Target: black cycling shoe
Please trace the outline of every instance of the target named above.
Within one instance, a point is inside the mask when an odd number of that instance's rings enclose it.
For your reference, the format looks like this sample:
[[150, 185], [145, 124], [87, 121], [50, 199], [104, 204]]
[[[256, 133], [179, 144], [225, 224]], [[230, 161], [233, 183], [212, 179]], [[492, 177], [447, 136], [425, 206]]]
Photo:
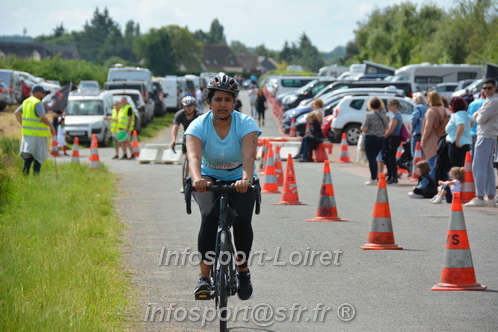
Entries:
[[239, 279], [238, 289], [237, 293], [240, 300], [247, 300], [251, 297], [253, 290], [252, 284], [250, 278], [250, 271], [241, 271], [238, 273]]
[[198, 282], [194, 291], [195, 299], [198, 300], [211, 300], [212, 298], [212, 285], [209, 277], [201, 276]]

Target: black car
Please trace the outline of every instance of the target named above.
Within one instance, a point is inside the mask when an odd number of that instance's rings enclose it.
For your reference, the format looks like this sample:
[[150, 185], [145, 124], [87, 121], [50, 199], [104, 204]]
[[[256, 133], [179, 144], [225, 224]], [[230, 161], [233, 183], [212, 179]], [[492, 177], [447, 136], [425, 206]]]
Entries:
[[319, 92], [330, 84], [336, 80], [331, 78], [329, 79], [317, 79], [310, 82], [297, 90], [286, 95], [282, 99], [282, 105], [285, 111], [297, 107], [303, 99], [304, 100], [309, 99], [315, 97]]

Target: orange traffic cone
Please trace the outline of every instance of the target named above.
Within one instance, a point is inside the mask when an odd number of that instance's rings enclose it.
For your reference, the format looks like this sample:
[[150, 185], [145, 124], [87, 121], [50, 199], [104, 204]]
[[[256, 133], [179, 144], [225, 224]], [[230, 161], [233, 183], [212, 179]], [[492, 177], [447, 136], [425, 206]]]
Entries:
[[385, 174], [381, 172], [379, 179], [377, 197], [373, 212], [373, 220], [370, 232], [368, 238], [368, 243], [360, 247], [365, 250], [397, 250], [404, 249], [395, 243], [388, 198], [386, 185]]
[[58, 145], [57, 141], [57, 137], [55, 136], [53, 136], [51, 144], [51, 148], [50, 153], [53, 157], [59, 157]]
[[466, 154], [464, 168], [464, 179], [462, 183], [461, 194], [461, 202], [466, 203], [472, 200], [475, 196], [475, 187], [473, 175], [472, 170], [472, 158], [469, 151]]
[[412, 182], [418, 182], [418, 177], [419, 177], [416, 171], [416, 164], [421, 161], [423, 160], [422, 157], [422, 153], [420, 145], [420, 142], [417, 142], [416, 145], [415, 151], [412, 163], [412, 175], [409, 181]]
[[94, 142], [95, 141], [97, 141], [97, 137], [96, 134], [92, 134], [92, 136], [90, 144], [90, 155], [88, 160], [89, 160], [90, 162], [92, 153]]
[[79, 139], [77, 136], [74, 140], [73, 144], [71, 160], [72, 163], [80, 163], [79, 146]]
[[454, 193], [451, 208], [450, 224], [447, 236], [445, 259], [443, 266], [441, 278], [439, 283], [432, 287], [432, 290], [439, 291], [472, 290], [485, 290], [487, 286], [476, 283], [476, 279], [471, 254], [462, 207], [460, 193]]
[[286, 172], [284, 179], [283, 189], [281, 199], [279, 203], [273, 203], [273, 205], [307, 205], [300, 202], [299, 199], [293, 163], [292, 155], [288, 153]]
[[306, 122], [305, 133], [303, 134], [307, 135], [311, 135], [311, 133], [310, 122]]
[[265, 160], [267, 153], [267, 140], [265, 139], [263, 139], [262, 152], [261, 159], [260, 157], [259, 171], [260, 173], [264, 172], [265, 168]]
[[324, 170], [323, 179], [320, 191], [320, 197], [319, 204], [315, 218], [311, 219], [307, 219], [306, 221], [322, 221], [326, 222], [341, 221], [347, 221], [346, 219], [342, 219], [338, 217], [331, 175], [329, 161], [325, 159], [324, 164]]
[[289, 136], [292, 137], [296, 137], [296, 130], [295, 125], [296, 119], [294, 118], [292, 118], [291, 123], [290, 131]]
[[340, 158], [338, 162], [339, 163], [351, 163], [349, 156], [348, 145], [346, 137], [346, 133], [343, 133], [342, 136], [341, 145], [341, 149]]
[[132, 142], [132, 153], [134, 157], [138, 158], [140, 154], [140, 147], [139, 147], [137, 131], [135, 130], [133, 131]]
[[274, 158], [273, 153], [272, 146], [270, 143], [268, 150], [268, 161], [266, 165], [265, 172], [265, 182], [263, 185], [261, 193], [263, 194], [276, 193], [280, 193], [276, 177], [276, 172], [274, 162]]
[[90, 155], [90, 160], [89, 169], [92, 170], [98, 170], [100, 167], [100, 161], [98, 151], [98, 142], [95, 138], [95, 140], [93, 140], [92, 147]]
[[282, 165], [282, 163], [280, 155], [281, 146], [280, 145], [276, 145], [275, 160], [274, 158], [277, 178], [277, 182], [279, 187], [283, 185], [284, 179]]
[[[405, 142], [400, 142], [400, 144], [397, 150], [395, 158], [397, 162], [401, 157], [404, 151], [403, 144]], [[399, 165], [398, 168], [398, 172], [401, 173], [408, 173], [406, 169], [402, 168]]]

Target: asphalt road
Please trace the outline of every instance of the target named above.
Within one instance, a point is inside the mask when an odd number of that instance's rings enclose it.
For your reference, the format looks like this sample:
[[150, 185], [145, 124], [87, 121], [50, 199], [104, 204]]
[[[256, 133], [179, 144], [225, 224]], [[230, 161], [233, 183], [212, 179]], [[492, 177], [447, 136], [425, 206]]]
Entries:
[[[372, 211], [378, 188], [362, 184], [368, 179], [368, 168], [355, 164], [330, 164], [339, 217], [350, 220], [346, 222], [308, 222], [304, 221], [315, 216], [323, 174], [323, 163], [294, 163], [300, 200], [308, 206], [273, 206], [281, 197], [277, 194], [264, 194], [261, 214], [253, 218], [255, 258], [250, 266], [255, 292], [249, 301], [240, 301], [236, 296], [229, 299], [230, 314], [229, 331], [330, 331], [334, 330], [369, 331], [431, 331], [496, 331], [498, 327], [498, 254], [496, 247], [498, 212], [496, 208], [464, 209], [465, 216], [477, 281], [489, 287], [485, 292], [435, 292], [430, 289], [440, 280], [450, 213], [450, 204], [433, 205], [427, 200], [413, 200], [406, 196], [412, 184], [403, 179], [400, 185], [388, 189], [395, 240], [405, 250], [391, 251], [363, 251], [359, 247], [366, 243], [372, 220]], [[194, 202], [192, 215], [186, 215], [180, 188], [180, 166], [147, 164], [130, 161], [111, 160], [112, 148], [100, 149], [101, 160], [120, 177], [117, 204], [122, 222], [127, 226], [123, 243], [124, 259], [136, 293], [135, 311], [131, 313], [130, 324], [136, 331], [217, 331], [217, 321], [202, 323], [202, 313], [206, 312], [208, 321], [213, 319], [214, 302], [194, 301], [193, 290], [198, 278], [198, 267], [188, 263], [189, 259], [195, 263], [197, 257], [185, 255], [186, 264], [174, 264], [174, 259], [166, 260], [167, 252], [195, 250], [200, 217]], [[280, 136], [276, 120], [267, 112], [267, 126], [263, 128], [263, 136]], [[330, 161], [338, 160], [339, 145], [335, 145]], [[248, 112], [247, 94], [242, 93], [244, 112]], [[169, 142], [167, 131], [154, 140]], [[263, 318], [271, 314], [271, 308], [274, 314], [268, 321]], [[88, 151], [82, 150], [82, 156], [88, 155]], [[354, 149], [349, 147], [354, 160]], [[239, 310], [234, 321], [234, 310]]]

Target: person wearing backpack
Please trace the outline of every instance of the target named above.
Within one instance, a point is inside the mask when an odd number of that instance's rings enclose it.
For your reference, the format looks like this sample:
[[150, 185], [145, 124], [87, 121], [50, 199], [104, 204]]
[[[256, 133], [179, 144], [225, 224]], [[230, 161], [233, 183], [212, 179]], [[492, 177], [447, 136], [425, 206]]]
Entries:
[[424, 159], [428, 161], [431, 167], [431, 175], [434, 175], [434, 169], [436, 162], [438, 143], [439, 138], [445, 134], [445, 129], [449, 119], [449, 117], [444, 106], [441, 95], [437, 91], [432, 91], [427, 94], [427, 99], [429, 107], [427, 111], [423, 122], [421, 136], [421, 146], [424, 157]]

